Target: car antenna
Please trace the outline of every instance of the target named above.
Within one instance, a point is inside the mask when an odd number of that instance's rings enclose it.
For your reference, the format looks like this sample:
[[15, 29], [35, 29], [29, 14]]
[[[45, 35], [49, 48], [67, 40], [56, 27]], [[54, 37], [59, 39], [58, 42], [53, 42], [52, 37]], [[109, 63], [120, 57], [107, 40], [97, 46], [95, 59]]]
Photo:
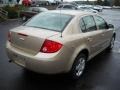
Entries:
[[[62, 21], [61, 12], [61, 8], [60, 10], [60, 26], [62, 25]], [[61, 38], [62, 36], [62, 31], [61, 33]]]

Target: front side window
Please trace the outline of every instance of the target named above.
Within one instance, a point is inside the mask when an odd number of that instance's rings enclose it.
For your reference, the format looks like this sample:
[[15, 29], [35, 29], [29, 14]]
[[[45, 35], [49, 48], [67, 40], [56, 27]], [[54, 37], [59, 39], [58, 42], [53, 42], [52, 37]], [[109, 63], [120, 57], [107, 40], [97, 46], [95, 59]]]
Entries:
[[67, 25], [73, 17], [72, 15], [63, 14], [57, 13], [44, 12], [42, 13], [41, 13], [32, 18], [32, 19], [25, 24], [25, 26], [32, 27], [40, 28], [45, 29], [56, 31], [57, 31], [61, 32]]
[[89, 32], [89, 31], [93, 31], [97, 30], [95, 22], [93, 16], [89, 15], [91, 16], [87, 16], [83, 17], [83, 21], [84, 21], [86, 27], [86, 31]]
[[107, 29], [107, 24], [104, 19], [99, 16], [94, 16], [95, 21], [97, 26], [98, 26], [99, 29]]

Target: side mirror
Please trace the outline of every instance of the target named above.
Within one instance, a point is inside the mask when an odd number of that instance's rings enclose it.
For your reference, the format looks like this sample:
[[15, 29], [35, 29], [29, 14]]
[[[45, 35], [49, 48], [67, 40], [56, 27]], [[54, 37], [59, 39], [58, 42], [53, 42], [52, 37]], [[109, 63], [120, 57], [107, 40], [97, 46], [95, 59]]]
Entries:
[[114, 28], [114, 25], [110, 24], [108, 24], [108, 28]]

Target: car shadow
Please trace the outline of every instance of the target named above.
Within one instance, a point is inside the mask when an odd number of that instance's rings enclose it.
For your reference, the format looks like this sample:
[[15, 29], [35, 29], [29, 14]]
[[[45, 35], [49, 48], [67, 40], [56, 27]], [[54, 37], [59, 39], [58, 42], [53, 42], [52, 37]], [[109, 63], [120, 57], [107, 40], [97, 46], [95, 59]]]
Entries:
[[[27, 86], [23, 88], [27, 89], [32, 90], [36, 90], [40, 89], [45, 90], [47, 89], [52, 90], [56, 89], [54, 90], [74, 90], [72, 89], [77, 90], [78, 89], [87, 90], [91, 90], [95, 87], [90, 83], [91, 79], [95, 80], [94, 79], [98, 78], [99, 75], [96, 75], [96, 73], [100, 72], [101, 68], [102, 70], [105, 64], [106, 66], [106, 64], [110, 58], [110, 57], [112, 53], [109, 53], [104, 51], [104, 52], [101, 53], [94, 58], [90, 61], [87, 63], [86, 68], [83, 74], [80, 78], [80, 79], [76, 81], [71, 79], [71, 78], [67, 76], [69, 75], [64, 74], [48, 75], [40, 74], [24, 69], [23, 68], [22, 78], [21, 76], [22, 80], [19, 83], [19, 85]], [[21, 86], [18, 87], [21, 88]]]

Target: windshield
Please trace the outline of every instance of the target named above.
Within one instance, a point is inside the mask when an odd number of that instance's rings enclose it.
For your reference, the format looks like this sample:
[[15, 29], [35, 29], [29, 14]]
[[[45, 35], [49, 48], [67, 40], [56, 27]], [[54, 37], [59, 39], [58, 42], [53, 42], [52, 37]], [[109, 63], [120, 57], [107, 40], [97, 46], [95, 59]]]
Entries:
[[56, 13], [45, 12], [41, 13], [34, 17], [24, 25], [27, 26], [40, 28], [52, 30], [61, 32], [69, 22], [72, 18], [74, 16], [70, 15], [69, 15], [57, 13]]

